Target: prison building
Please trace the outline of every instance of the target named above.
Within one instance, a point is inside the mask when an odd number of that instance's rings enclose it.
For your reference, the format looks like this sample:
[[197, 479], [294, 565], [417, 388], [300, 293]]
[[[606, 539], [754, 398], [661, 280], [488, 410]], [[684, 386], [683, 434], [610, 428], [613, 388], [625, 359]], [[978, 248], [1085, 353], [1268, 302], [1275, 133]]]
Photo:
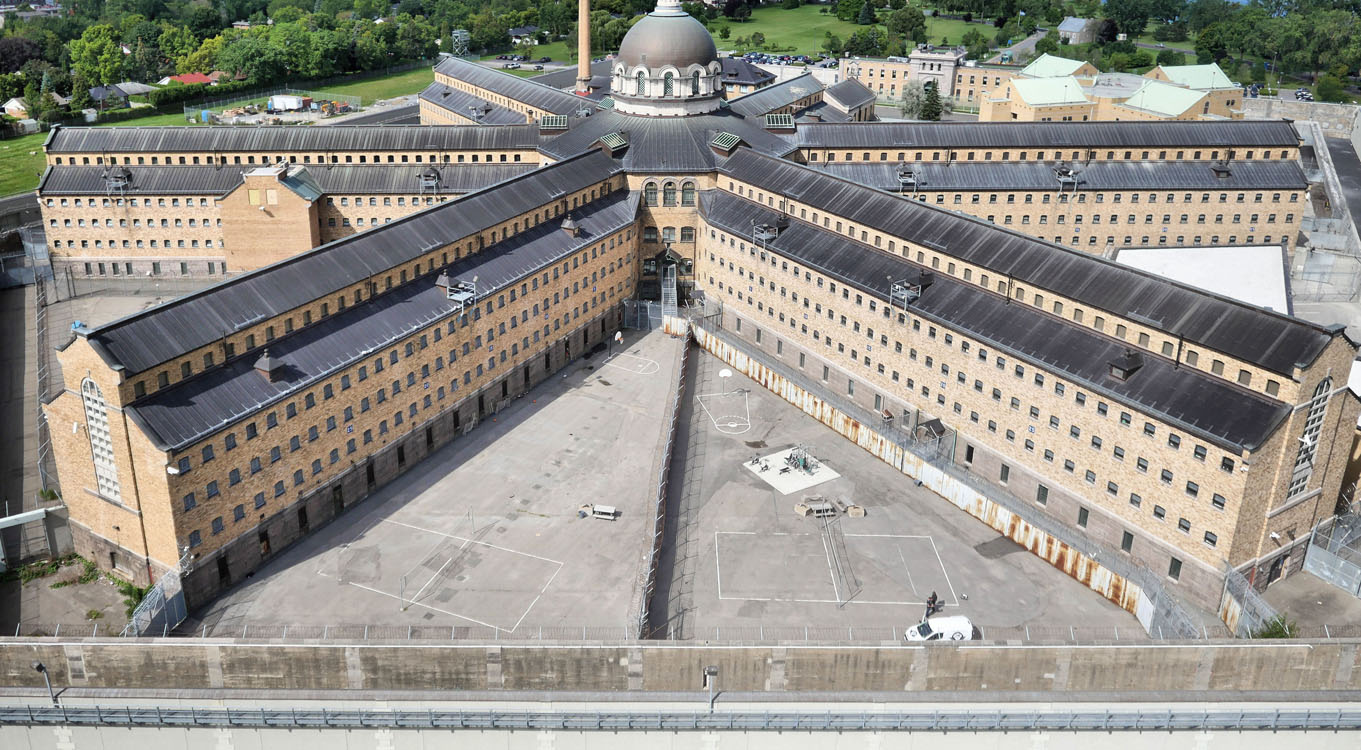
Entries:
[[384, 224], [416, 211], [534, 170], [529, 164], [307, 165], [284, 163], [255, 168], [192, 166], [48, 166], [38, 187], [53, 267], [85, 277], [219, 275], [262, 267], [347, 235]]
[[489, 128], [476, 127], [361, 125], [313, 127], [160, 126], [156, 127], [54, 127], [44, 145], [48, 166], [95, 166], [121, 164], [125, 166], [266, 166], [284, 162], [303, 164], [353, 164], [538, 163], [537, 148], [541, 139], [540, 128], [530, 125]]
[[423, 124], [461, 124], [469, 119], [470, 113], [465, 109], [469, 100], [477, 100], [479, 105], [492, 107], [497, 120], [509, 118], [508, 113], [519, 117], [521, 123], [534, 123], [549, 115], [572, 116], [584, 108], [595, 108], [594, 103], [544, 83], [497, 71], [476, 63], [449, 56], [434, 67], [435, 82], [420, 97], [420, 108]]
[[129, 579], [145, 583], [188, 555], [190, 565], [217, 565], [222, 586], [252, 570], [266, 556], [350, 505], [613, 333], [620, 303], [634, 294], [637, 196], [628, 190], [617, 163], [595, 151], [422, 211], [100, 327], [79, 329], [59, 353], [65, 387], [45, 408], [78, 552]]
[[[1202, 606], [1217, 608], [1226, 564], [1264, 580], [1299, 562], [1311, 528], [1332, 513], [1360, 406], [1344, 385], [1356, 348], [1339, 327], [1323, 327], [1212, 295], [952, 212], [886, 194], [744, 149], [721, 165], [715, 189], [700, 200], [705, 223], [695, 274], [706, 295], [723, 303], [725, 324], [769, 356], [799, 369], [821, 387], [915, 427], [936, 418], [951, 432], [944, 454], [1003, 489], [1177, 582]], [[920, 294], [894, 300], [895, 282]], [[757, 238], [753, 226], [786, 227]]]
[[1096, 161], [1076, 166], [1035, 162], [985, 162], [975, 161], [900, 163], [865, 161], [822, 162], [820, 169], [844, 179], [964, 213], [1058, 243], [1102, 254], [1119, 247], [1279, 244], [1291, 250], [1296, 244], [1308, 196], [1309, 181], [1296, 161], [1261, 159], [1236, 161]]

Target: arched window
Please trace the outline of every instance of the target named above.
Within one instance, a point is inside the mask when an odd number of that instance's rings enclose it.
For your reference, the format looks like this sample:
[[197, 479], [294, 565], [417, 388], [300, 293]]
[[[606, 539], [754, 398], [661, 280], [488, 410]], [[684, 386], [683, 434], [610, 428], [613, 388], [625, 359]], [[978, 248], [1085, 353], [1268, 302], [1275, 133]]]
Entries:
[[663, 195], [663, 202], [665, 206], [676, 206], [676, 184], [673, 182], [668, 182], [664, 184]]
[[646, 93], [645, 73], [643, 71], [639, 71], [636, 75], [636, 94], [640, 96], [645, 95]]
[[684, 206], [695, 206], [695, 184], [692, 182], [686, 182], [682, 184], [681, 203]]
[[663, 78], [663, 94], [666, 96], [675, 96], [675, 77], [673, 73], [667, 72]]
[[691, 95], [699, 96], [700, 90], [700, 80], [701, 76], [699, 71], [694, 71], [691, 76]]
[[90, 445], [98, 492], [101, 496], [114, 500], [120, 500], [121, 496], [108, 421], [106, 404], [98, 387], [91, 379], [87, 378], [82, 382], [82, 397], [86, 419], [86, 431]]
[[644, 194], [645, 192], [645, 203], [649, 206], [656, 206], [657, 204], [658, 193], [657, 184], [654, 182], [650, 182], [645, 185]]

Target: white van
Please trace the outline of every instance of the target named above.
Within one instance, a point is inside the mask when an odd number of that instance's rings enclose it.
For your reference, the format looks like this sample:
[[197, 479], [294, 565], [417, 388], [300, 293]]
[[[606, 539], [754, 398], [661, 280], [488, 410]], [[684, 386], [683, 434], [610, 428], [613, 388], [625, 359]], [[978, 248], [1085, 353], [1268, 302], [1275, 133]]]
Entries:
[[929, 641], [945, 639], [954, 640], [972, 640], [974, 632], [974, 628], [969, 618], [962, 616], [948, 616], [927, 619], [907, 630], [905, 637], [907, 641]]

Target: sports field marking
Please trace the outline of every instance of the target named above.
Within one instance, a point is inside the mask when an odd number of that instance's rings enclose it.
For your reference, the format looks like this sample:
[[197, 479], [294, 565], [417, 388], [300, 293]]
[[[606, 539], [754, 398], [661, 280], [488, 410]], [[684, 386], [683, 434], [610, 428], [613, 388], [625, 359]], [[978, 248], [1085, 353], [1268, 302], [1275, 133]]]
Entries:
[[[734, 435], [742, 434], [750, 430], [752, 426], [750, 418], [749, 395], [745, 389], [737, 389], [731, 392], [702, 394], [695, 397], [718, 431], [725, 434]], [[728, 398], [735, 403], [733, 407], [724, 410], [723, 414], [716, 416], [708, 407], [705, 402], [706, 398], [715, 400], [726, 397], [733, 397], [740, 394], [742, 398], [740, 415], [736, 413], [735, 398]]]
[[[832, 562], [824, 538], [823, 543], [834, 593], [838, 598], [825, 599], [813, 598], [762, 597], [740, 596], [724, 596], [722, 585], [720, 541], [721, 535], [766, 536], [822, 536], [818, 534], [782, 532], [715, 531], [715, 556], [718, 599], [736, 601], [764, 601], [802, 603], [852, 604], [910, 606], [925, 606], [925, 600], [873, 600], [853, 599], [848, 602], [841, 602]], [[958, 606], [959, 600], [949, 580], [948, 574], [932, 537], [927, 535], [863, 534], [845, 534], [845, 538], [925, 539], [929, 544], [949, 587], [953, 605], [949, 602], [941, 602], [949, 606]], [[900, 546], [897, 550], [905, 571], [908, 567]], [[917, 593], [909, 571], [909, 583], [914, 595]]]
[[[359, 589], [397, 600], [407, 606], [416, 606], [507, 633], [513, 634], [554, 581], [565, 563], [560, 561], [457, 535], [426, 528], [390, 519], [381, 519], [378, 524], [390, 524], [461, 542], [457, 549], [425, 583], [409, 598], [370, 586], [342, 579], [338, 564], [336, 580]], [[429, 585], [440, 577], [444, 571], [469, 545], [476, 545], [549, 563], [557, 566], [512, 627], [505, 628], [462, 614], [430, 605], [420, 601], [420, 597]], [[438, 548], [438, 544], [407, 572], [413, 571]], [[319, 569], [317, 575], [327, 578], [334, 577]]]
[[652, 375], [660, 372], [660, 364], [654, 360], [622, 352], [615, 354], [603, 362], [603, 366], [609, 366], [635, 374], [644, 375]]

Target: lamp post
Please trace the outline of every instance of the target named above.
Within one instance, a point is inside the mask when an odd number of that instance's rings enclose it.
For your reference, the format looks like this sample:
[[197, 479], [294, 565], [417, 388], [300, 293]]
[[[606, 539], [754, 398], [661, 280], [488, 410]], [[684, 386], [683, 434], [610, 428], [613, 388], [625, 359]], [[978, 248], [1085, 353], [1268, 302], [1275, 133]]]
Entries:
[[59, 704], [59, 703], [51, 684], [47, 669], [43, 663], [39, 661], [32, 662], [32, 668], [43, 676], [51, 701], [54, 706]]
[[716, 679], [718, 675], [718, 667], [710, 665], [705, 667], [703, 673], [705, 678], [705, 682], [709, 693], [709, 712], [713, 714], [716, 697], [715, 689]]

